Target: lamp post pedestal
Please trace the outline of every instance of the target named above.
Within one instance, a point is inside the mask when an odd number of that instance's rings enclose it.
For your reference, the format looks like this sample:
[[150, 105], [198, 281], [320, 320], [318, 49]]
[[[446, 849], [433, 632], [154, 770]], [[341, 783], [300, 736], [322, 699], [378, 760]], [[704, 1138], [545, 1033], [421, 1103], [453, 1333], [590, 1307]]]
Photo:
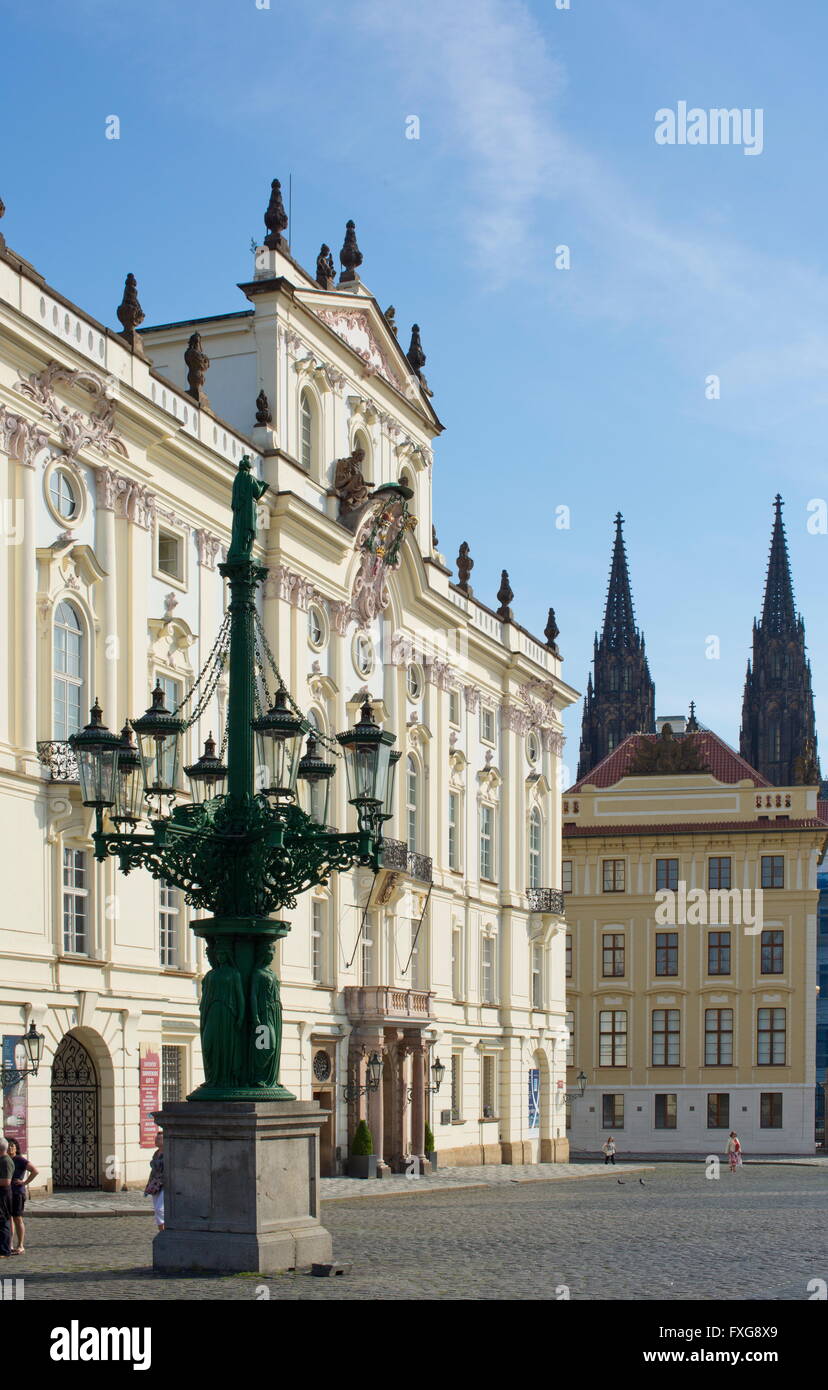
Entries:
[[153, 1242], [153, 1267], [158, 1270], [270, 1274], [332, 1260], [331, 1236], [319, 1221], [319, 1137], [327, 1115], [315, 1101], [251, 1102], [188, 1101], [166, 1104], [157, 1116], [164, 1133], [165, 1169], [165, 1228]]

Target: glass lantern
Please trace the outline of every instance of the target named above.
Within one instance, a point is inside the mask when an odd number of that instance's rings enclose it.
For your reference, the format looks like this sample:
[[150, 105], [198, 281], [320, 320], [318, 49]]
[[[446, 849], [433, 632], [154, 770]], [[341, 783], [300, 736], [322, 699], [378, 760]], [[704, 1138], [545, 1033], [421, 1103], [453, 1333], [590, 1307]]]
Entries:
[[115, 784], [119, 739], [102, 723], [102, 712], [97, 699], [90, 711], [90, 723], [82, 730], [70, 737], [68, 742], [76, 756], [83, 804], [97, 808], [113, 806], [115, 798]]
[[268, 713], [253, 721], [260, 767], [263, 769], [264, 783], [261, 789], [266, 796], [279, 800], [295, 798], [299, 758], [301, 753], [301, 742], [305, 729], [305, 723], [291, 711], [286, 689], [282, 686], [277, 691], [271, 708]]
[[119, 827], [124, 826], [127, 830], [133, 828], [143, 816], [143, 781], [141, 760], [131, 725], [127, 721], [122, 729], [118, 751], [118, 759], [114, 800], [111, 816], [113, 823]]
[[300, 806], [313, 822], [324, 829], [328, 823], [328, 809], [331, 779], [335, 772], [335, 765], [325, 762], [319, 754], [317, 739], [312, 732], [308, 738], [305, 753], [299, 763], [297, 777]]
[[191, 783], [192, 796], [194, 804], [201, 804], [224, 793], [228, 770], [216, 753], [216, 744], [211, 732], [204, 743], [204, 752], [195, 764], [185, 767], [184, 771]]
[[186, 726], [186, 721], [177, 717], [165, 708], [163, 689], [158, 681], [152, 693], [152, 704], [145, 714], [133, 721], [133, 727], [139, 742], [143, 773], [145, 794], [162, 814], [164, 799], [173, 800], [177, 789], [181, 736]]
[[382, 820], [384, 824], [393, 818], [394, 810], [394, 795], [397, 766], [402, 756], [401, 750], [393, 749], [390, 754], [386, 794], [384, 803]]
[[27, 1031], [23, 1036], [23, 1045], [29, 1065], [29, 1069], [32, 1076], [37, 1076], [40, 1063], [42, 1059], [45, 1040], [45, 1035], [38, 1032], [32, 1020]]
[[374, 833], [377, 821], [381, 818], [388, 791], [390, 752], [396, 736], [382, 731], [376, 723], [370, 699], [366, 699], [360, 711], [360, 719], [354, 728], [336, 736], [344, 751], [350, 803], [357, 808], [360, 830]]

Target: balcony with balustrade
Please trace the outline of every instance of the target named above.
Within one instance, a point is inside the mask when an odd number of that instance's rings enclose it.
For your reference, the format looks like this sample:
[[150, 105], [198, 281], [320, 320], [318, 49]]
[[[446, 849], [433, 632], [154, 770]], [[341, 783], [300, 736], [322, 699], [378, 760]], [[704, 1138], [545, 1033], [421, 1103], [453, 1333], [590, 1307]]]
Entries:
[[381, 854], [381, 869], [404, 875], [414, 882], [431, 884], [433, 866], [431, 857], [410, 851], [402, 840], [384, 839]]
[[50, 780], [69, 784], [78, 783], [78, 769], [75, 755], [67, 742], [58, 740], [38, 741], [36, 747], [39, 761], [49, 774]]
[[565, 895], [562, 890], [546, 888], [527, 888], [526, 895], [530, 912], [546, 916], [558, 916], [562, 918], [565, 916]]
[[346, 986], [343, 992], [345, 1008], [349, 1019], [354, 1023], [380, 1027], [388, 1025], [404, 1024], [409, 1027], [428, 1024], [433, 1018], [431, 1004], [433, 992], [384, 986]]

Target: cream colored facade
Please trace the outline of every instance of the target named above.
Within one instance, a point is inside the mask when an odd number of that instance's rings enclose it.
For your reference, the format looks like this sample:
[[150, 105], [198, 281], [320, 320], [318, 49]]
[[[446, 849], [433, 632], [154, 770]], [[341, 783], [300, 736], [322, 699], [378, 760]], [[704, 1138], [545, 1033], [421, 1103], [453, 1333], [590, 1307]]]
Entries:
[[[828, 828], [817, 816], [817, 787], [770, 788], [757, 774], [726, 782], [710, 773], [612, 776], [604, 771], [618, 751], [563, 797], [564, 882], [567, 889], [568, 972], [567, 995], [570, 1026], [570, 1088], [581, 1069], [589, 1080], [584, 1098], [570, 1101], [572, 1150], [595, 1152], [612, 1133], [620, 1153], [656, 1151], [723, 1153], [729, 1130], [736, 1129], [746, 1153], [808, 1153], [814, 1150], [814, 1057], [817, 866]], [[685, 885], [685, 909], [677, 892], [674, 924], [664, 920], [671, 900], [655, 895], [670, 881]], [[715, 739], [731, 769], [742, 761]], [[723, 897], [713, 898], [712, 889], [729, 887]]]
[[[110, 728], [144, 710], [156, 678], [180, 699], [206, 659], [220, 624], [225, 597], [217, 566], [230, 537], [230, 484], [242, 453], [270, 484], [261, 512], [259, 559], [269, 570], [260, 609], [273, 652], [296, 699], [329, 734], [351, 723], [361, 694], [368, 689], [402, 751], [392, 845], [379, 876], [356, 870], [301, 898], [276, 962], [284, 1008], [283, 1081], [302, 1098], [316, 1096], [331, 1113], [322, 1139], [325, 1171], [339, 1172], [360, 1106], [345, 1103], [342, 1087], [364, 1076], [364, 1056], [378, 1048], [384, 1060], [382, 1089], [367, 1102], [379, 1156], [398, 1168], [418, 1142], [416, 1113], [437, 1056], [447, 1073], [429, 1113], [440, 1163], [565, 1159], [564, 932], [558, 899], [526, 888], [559, 889], [561, 710], [574, 699], [554, 652], [456, 586], [432, 540], [432, 443], [441, 426], [375, 300], [360, 282], [325, 292], [288, 256], [259, 247], [254, 278], [245, 288], [252, 310], [197, 324], [212, 365], [205, 384], [213, 410], [198, 407], [184, 389], [183, 352], [192, 324], [145, 333], [146, 356], [64, 299], [11, 250], [0, 250], [0, 493], [4, 501], [4, 633], [0, 651], [0, 836], [8, 911], [0, 927], [0, 1034], [12, 1040], [33, 1021], [47, 1037], [41, 1074], [27, 1082], [28, 1148], [43, 1177], [69, 1186], [143, 1184], [149, 1151], [139, 1146], [139, 1060], [146, 1051], [163, 1057], [163, 1096], [183, 1096], [199, 1082], [198, 987], [203, 964], [183, 898], [140, 871], [126, 877], [91, 857], [91, 823], [66, 760], [65, 738], [98, 695]], [[400, 566], [377, 585], [367, 570], [361, 539], [339, 521], [331, 487], [335, 460], [365, 449], [364, 475], [374, 485], [407, 478], [418, 524], [404, 545]], [[222, 730], [223, 689], [187, 738], [187, 762], [195, 760], [208, 733]], [[349, 827], [343, 776], [336, 776], [331, 821]], [[266, 392], [273, 423], [253, 425], [258, 391]]]

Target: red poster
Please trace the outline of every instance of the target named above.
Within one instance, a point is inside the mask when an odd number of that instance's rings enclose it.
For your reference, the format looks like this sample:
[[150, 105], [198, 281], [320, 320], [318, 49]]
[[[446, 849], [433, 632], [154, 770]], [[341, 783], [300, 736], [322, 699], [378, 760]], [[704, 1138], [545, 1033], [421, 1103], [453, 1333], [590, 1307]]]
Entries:
[[159, 1098], [160, 1076], [160, 1055], [147, 1044], [141, 1044], [139, 1058], [140, 1147], [155, 1149], [158, 1126], [151, 1113], [160, 1109]]

